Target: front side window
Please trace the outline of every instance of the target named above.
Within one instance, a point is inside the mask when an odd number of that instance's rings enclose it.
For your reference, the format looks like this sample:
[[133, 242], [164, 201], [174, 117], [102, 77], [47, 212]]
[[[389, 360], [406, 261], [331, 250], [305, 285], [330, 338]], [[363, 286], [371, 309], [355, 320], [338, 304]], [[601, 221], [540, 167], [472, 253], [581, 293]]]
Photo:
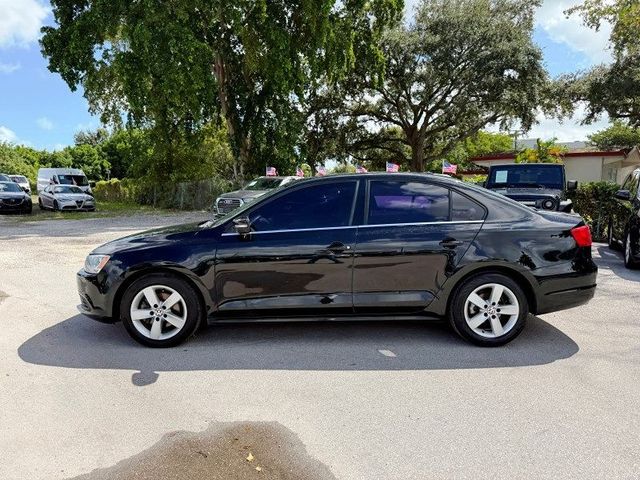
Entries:
[[293, 190], [257, 207], [249, 213], [252, 229], [258, 232], [262, 231], [322, 228], [348, 226], [350, 222], [357, 186], [357, 180], [340, 182], [322, 183]]
[[368, 224], [373, 225], [431, 222], [449, 220], [449, 190], [440, 186], [418, 182], [386, 181], [372, 181], [370, 185], [368, 217]]

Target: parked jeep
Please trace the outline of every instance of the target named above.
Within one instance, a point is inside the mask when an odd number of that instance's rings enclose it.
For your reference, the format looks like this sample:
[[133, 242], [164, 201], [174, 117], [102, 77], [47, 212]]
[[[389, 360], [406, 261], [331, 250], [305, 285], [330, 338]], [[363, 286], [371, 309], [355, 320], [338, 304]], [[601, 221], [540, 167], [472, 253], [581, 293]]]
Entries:
[[217, 198], [213, 207], [214, 212], [219, 215], [226, 214], [236, 209], [242, 205], [257, 198], [271, 190], [290, 183], [299, 179], [301, 177], [289, 176], [264, 176], [256, 178], [250, 182], [242, 189], [222, 194]]
[[484, 188], [493, 190], [528, 206], [545, 210], [553, 210], [567, 212], [572, 212], [572, 201], [566, 197], [566, 192], [577, 189], [578, 181], [566, 181], [564, 165], [560, 164], [538, 163], [539, 164], [525, 163], [519, 164], [491, 165]]

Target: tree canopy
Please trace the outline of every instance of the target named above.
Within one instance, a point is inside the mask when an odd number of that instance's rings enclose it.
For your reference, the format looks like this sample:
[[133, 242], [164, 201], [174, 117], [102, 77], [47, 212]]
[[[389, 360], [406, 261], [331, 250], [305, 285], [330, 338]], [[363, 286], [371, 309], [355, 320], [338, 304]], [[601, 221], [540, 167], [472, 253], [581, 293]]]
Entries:
[[117, 125], [124, 120], [132, 126], [149, 128], [154, 141], [154, 172], [157, 177], [169, 174], [186, 146], [201, 140], [197, 133], [207, 125], [223, 118], [233, 153], [232, 173], [240, 179], [247, 168], [262, 168], [265, 160], [275, 164], [292, 161], [304, 120], [298, 113], [305, 86], [321, 73], [330, 81], [340, 78], [362, 59], [373, 66], [382, 57], [376, 42], [385, 26], [397, 22], [402, 9], [402, 0], [295, 0], [291, 1], [245, 0], [178, 0], [169, 2], [116, 0], [107, 2], [89, 2], [85, 0], [51, 0], [56, 25], [43, 28], [42, 51], [49, 61], [49, 69], [60, 74], [72, 90], [82, 86], [92, 111], [101, 114], [103, 121]]
[[619, 120], [613, 122], [610, 126], [589, 136], [589, 141], [598, 148], [602, 150], [627, 149], [640, 145], [640, 128], [632, 127], [625, 123]]
[[[536, 107], [543, 103], [547, 77], [542, 62], [542, 53], [532, 42], [533, 14], [540, 2], [529, 0], [423, 0], [417, 7], [415, 21], [409, 25], [400, 25], [384, 34], [380, 44], [385, 57], [385, 77], [381, 83], [377, 77], [363, 75], [353, 80], [347, 107], [349, 116], [357, 119], [363, 132], [359, 146], [363, 149], [385, 150], [393, 153], [398, 161], [409, 164], [411, 170], [422, 171], [428, 162], [447, 155], [461, 141], [477, 133], [488, 124], [498, 124], [504, 128], [517, 119], [526, 130], [535, 122]], [[380, 128], [375, 136], [371, 130], [372, 124]]]

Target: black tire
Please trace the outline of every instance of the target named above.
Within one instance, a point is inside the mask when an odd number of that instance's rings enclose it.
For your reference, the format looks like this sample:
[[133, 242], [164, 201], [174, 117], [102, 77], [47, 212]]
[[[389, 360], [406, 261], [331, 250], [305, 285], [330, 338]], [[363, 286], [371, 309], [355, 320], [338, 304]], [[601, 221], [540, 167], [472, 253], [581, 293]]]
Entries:
[[623, 246], [624, 264], [627, 269], [638, 269], [640, 266], [633, 258], [633, 239], [631, 236], [631, 232], [627, 230], [625, 234], [624, 242]]
[[58, 211], [59, 209], [59, 205], [57, 201], [58, 200], [54, 200], [53, 205], [53, 211]]
[[[512, 279], [502, 274], [494, 273], [482, 273], [467, 279], [457, 287], [449, 306], [448, 317], [451, 325], [455, 332], [464, 339], [479, 346], [488, 347], [495, 347], [503, 345], [515, 339], [524, 329], [529, 311], [527, 298], [520, 286]], [[517, 299], [519, 308], [517, 318], [510, 329], [504, 335], [488, 338], [477, 333], [469, 326], [465, 318], [465, 309], [468, 298], [475, 290], [487, 284], [497, 284], [507, 288]], [[496, 314], [498, 321], [502, 323], [505, 319], [505, 315]], [[486, 322], [490, 322], [489, 317]]]
[[[188, 282], [171, 274], [159, 273], [153, 273], [145, 276], [133, 282], [126, 290], [120, 304], [120, 317], [127, 331], [133, 339], [145, 346], [157, 348], [173, 347], [181, 343], [194, 334], [202, 322], [204, 315], [204, 311], [199, 295]], [[181, 295], [186, 305], [186, 319], [181, 329], [172, 337], [165, 339], [152, 339], [142, 334], [135, 326], [130, 313], [131, 306], [137, 295], [147, 287], [161, 285], [168, 287]], [[172, 326], [165, 322], [163, 328]]]
[[618, 245], [616, 241], [614, 240], [613, 235], [613, 226], [612, 222], [609, 222], [608, 229], [607, 233], [608, 245], [611, 250], [616, 250], [618, 249]]
[[45, 208], [42, 202], [41, 198], [38, 198], [38, 205], [40, 210], [44, 211], [45, 209]]

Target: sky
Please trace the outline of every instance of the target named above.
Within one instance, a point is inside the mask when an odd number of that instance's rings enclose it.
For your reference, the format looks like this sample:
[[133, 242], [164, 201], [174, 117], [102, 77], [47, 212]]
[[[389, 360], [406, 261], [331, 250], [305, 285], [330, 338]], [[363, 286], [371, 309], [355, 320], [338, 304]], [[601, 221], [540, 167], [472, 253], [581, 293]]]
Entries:
[[[73, 143], [73, 136], [77, 131], [97, 128], [100, 124], [97, 117], [90, 115], [87, 104], [80, 91], [72, 92], [59, 75], [49, 72], [46, 60], [42, 57], [38, 42], [41, 27], [53, 23], [50, 4], [44, 0], [0, 0], [0, 141], [24, 144], [37, 148], [60, 149]], [[566, 18], [562, 12], [580, 0], [546, 0], [536, 13], [534, 40], [543, 51], [546, 68], [552, 76], [588, 68], [594, 65], [610, 61], [611, 54], [607, 47], [609, 32], [607, 28], [597, 32], [584, 27], [578, 17]], [[547, 139], [555, 137], [560, 141], [586, 140], [586, 136], [607, 126], [607, 118], [586, 126], [580, 125], [581, 113], [584, 109], [579, 108], [575, 118], [561, 123], [554, 119], [548, 119], [540, 114], [538, 122], [526, 137]], [[418, 0], [405, 0], [408, 17]]]

